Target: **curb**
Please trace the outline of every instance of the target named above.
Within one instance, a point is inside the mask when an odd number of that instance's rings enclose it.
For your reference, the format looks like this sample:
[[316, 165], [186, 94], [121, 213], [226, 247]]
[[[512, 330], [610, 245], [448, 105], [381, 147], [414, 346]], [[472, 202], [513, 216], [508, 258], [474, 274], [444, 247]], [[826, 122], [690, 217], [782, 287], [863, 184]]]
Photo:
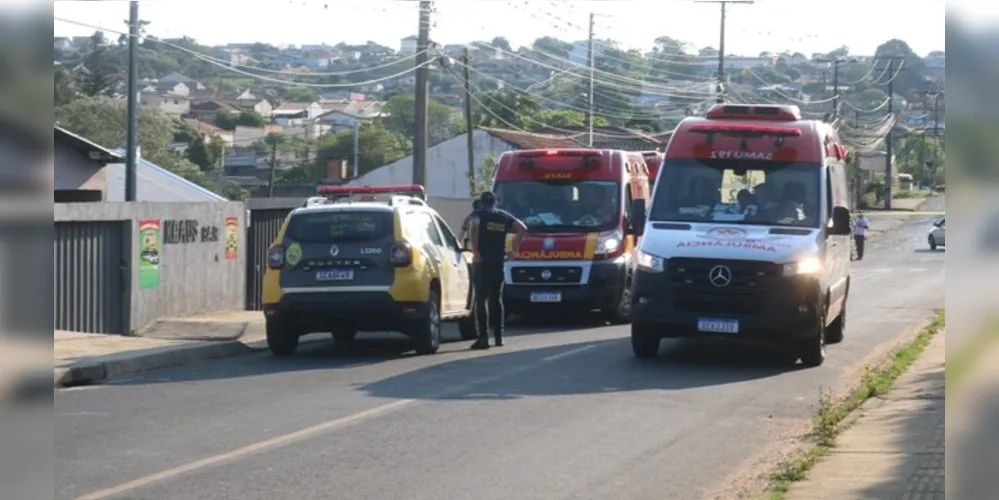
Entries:
[[[202, 344], [175, 346], [167, 346], [140, 351], [136, 353], [121, 353], [98, 356], [69, 365], [53, 369], [54, 388], [99, 384], [113, 379], [159, 369], [182, 366], [209, 360], [234, 357], [267, 350], [266, 341], [243, 342], [239, 341], [223, 341]], [[301, 346], [327, 340], [322, 338], [310, 339], [303, 338]]]

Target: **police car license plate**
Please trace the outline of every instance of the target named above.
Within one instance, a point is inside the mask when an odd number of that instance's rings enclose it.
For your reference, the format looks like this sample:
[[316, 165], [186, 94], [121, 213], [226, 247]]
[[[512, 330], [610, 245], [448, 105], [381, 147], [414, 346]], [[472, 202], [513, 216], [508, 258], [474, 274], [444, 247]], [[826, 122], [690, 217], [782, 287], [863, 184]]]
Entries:
[[736, 320], [723, 319], [707, 318], [700, 318], [698, 321], [698, 330], [702, 332], [713, 333], [719, 333], [734, 334], [739, 332], [739, 322]]
[[554, 292], [548, 291], [543, 292], [532, 292], [530, 298], [531, 302], [536, 303], [556, 303], [561, 302], [562, 298], [561, 296], [561, 292], [555, 291]]
[[340, 281], [353, 280], [354, 276], [354, 270], [350, 269], [328, 269], [317, 271], [316, 276], [317, 281]]

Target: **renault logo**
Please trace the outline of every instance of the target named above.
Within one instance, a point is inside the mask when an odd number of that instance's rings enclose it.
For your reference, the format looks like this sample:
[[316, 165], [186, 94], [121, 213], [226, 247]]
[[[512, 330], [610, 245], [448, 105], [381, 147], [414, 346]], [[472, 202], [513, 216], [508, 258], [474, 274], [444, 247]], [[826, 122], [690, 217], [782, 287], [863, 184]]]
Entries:
[[543, 241], [543, 249], [546, 250], [550, 250], [554, 249], [555, 243], [555, 239], [553, 238], [545, 238]]
[[732, 280], [732, 271], [726, 266], [722, 265], [718, 265], [709, 270], [709, 280], [712, 285], [719, 288], [728, 286]]
[[542, 271], [541, 276], [542, 280], [548, 281], [552, 276], [552, 272], [550, 270], [546, 269]]
[[339, 249], [337, 245], [332, 245], [329, 250], [330, 256], [334, 257], [338, 256], [339, 252]]

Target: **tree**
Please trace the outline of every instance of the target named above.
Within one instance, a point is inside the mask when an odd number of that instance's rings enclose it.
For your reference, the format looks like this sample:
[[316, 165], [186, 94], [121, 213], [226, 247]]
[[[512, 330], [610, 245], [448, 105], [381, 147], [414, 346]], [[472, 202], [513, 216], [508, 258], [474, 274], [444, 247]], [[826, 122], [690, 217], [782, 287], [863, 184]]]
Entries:
[[188, 147], [186, 151], [186, 156], [190, 161], [199, 166], [202, 171], [206, 171], [215, 170], [221, 167], [221, 161], [224, 153], [225, 145], [224, 141], [216, 135], [197, 134], [188, 143]]
[[[889, 74], [885, 74], [878, 82], [885, 82], [894, 76], [896, 69], [899, 73], [893, 84], [895, 92], [911, 99], [919, 92], [931, 90], [929, 82], [925, 75], [926, 66], [921, 57], [913, 52], [907, 43], [898, 39], [891, 39], [877, 47], [874, 58], [901, 57], [904, 61], [904, 66], [899, 70], [899, 61], [891, 61], [893, 71]], [[874, 78], [876, 78], [889, 63], [889, 59], [884, 59], [878, 63]]]
[[[80, 99], [56, 108], [54, 112], [57, 124], [100, 145], [110, 148], [124, 147], [126, 140], [127, 109], [125, 100], [106, 97], [90, 97]], [[158, 110], [139, 107], [138, 143], [142, 158], [200, 185], [210, 187], [209, 183], [199, 167], [181, 155], [166, 147], [173, 142], [175, 128], [173, 120]]]
[[[383, 110], [388, 115], [380, 119], [382, 126], [389, 131], [403, 134], [407, 137], [412, 137], [416, 134], [415, 121], [415, 96], [411, 94], [400, 94], [389, 98]], [[430, 98], [428, 102], [428, 144], [434, 144], [450, 138], [461, 132], [464, 128], [451, 108]]]
[[263, 127], [266, 123], [263, 117], [255, 111], [251, 110], [242, 110], [235, 121], [235, 125], [250, 127]]
[[214, 125], [225, 130], [235, 130], [237, 123], [238, 117], [229, 111], [224, 109], [218, 110], [214, 121]]
[[[363, 175], [369, 171], [397, 160], [407, 155], [412, 148], [412, 144], [408, 138], [400, 132], [388, 130], [378, 122], [365, 122], [360, 125], [358, 139], [359, 175]], [[344, 159], [352, 161], [354, 150], [354, 135], [353, 131], [323, 136], [320, 141], [316, 160], [308, 178], [315, 180], [324, 175], [326, 165], [329, 161]]]
[[494, 152], [490, 152], [482, 158], [479, 166], [476, 170], [476, 178], [472, 180], [471, 185], [472, 189], [470, 195], [477, 196], [483, 192], [491, 189], [492, 184], [498, 162], [498, 155]]
[[77, 86], [72, 74], [62, 67], [60, 67], [55, 70], [53, 77], [54, 85], [54, 105], [61, 106], [70, 103], [78, 97], [79, 93]]
[[97, 31], [90, 37], [89, 50], [82, 63], [83, 68], [80, 69], [79, 89], [82, 94], [89, 96], [110, 96], [114, 95], [119, 77], [119, 72], [109, 58], [109, 48], [108, 43], [101, 31]]
[[512, 52], [512, 48], [508, 40], [505, 37], [499, 36], [493, 38], [490, 44], [500, 49], [508, 52]]

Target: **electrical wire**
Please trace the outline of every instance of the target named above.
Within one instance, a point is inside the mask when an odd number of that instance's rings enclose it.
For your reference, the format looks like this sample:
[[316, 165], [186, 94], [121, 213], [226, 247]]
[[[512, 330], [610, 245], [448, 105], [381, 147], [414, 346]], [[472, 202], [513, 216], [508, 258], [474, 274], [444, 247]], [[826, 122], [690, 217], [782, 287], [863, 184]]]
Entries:
[[867, 72], [863, 76], [856, 80], [851, 82], [844, 82], [840, 85], [852, 86], [860, 83], [868, 79], [873, 73], [876, 70], [879, 59], [874, 59], [871, 63], [869, 68]]
[[[905, 60], [902, 60], [894, 74], [888, 80], [883, 82], [875, 81], [874, 85], [886, 85], [894, 81], [905, 67]], [[886, 68], [886, 70], [891, 67], [890, 63]]]
[[[320, 84], [301, 82], [272, 78], [237, 69], [227, 64], [219, 63], [206, 56], [188, 49], [180, 48], [191, 56], [204, 62], [231, 72], [263, 81], [285, 85], [309, 88], [349, 88], [379, 83], [404, 76], [413, 72], [418, 68], [428, 66], [434, 63], [433, 59], [398, 73], [384, 77], [365, 81], [340, 84]], [[132, 36], [127, 33], [76, 21], [55, 17], [54, 20], [91, 28], [121, 35]], [[145, 39], [158, 43], [167, 43], [157, 39], [148, 37]]]
[[876, 112], [882, 109], [888, 105], [891, 101], [891, 97], [886, 97], [885, 100], [875, 107], [870, 109], [862, 109], [856, 106], [847, 100], [843, 100], [840, 102], [853, 110], [857, 112], [865, 113], [869, 113]]

